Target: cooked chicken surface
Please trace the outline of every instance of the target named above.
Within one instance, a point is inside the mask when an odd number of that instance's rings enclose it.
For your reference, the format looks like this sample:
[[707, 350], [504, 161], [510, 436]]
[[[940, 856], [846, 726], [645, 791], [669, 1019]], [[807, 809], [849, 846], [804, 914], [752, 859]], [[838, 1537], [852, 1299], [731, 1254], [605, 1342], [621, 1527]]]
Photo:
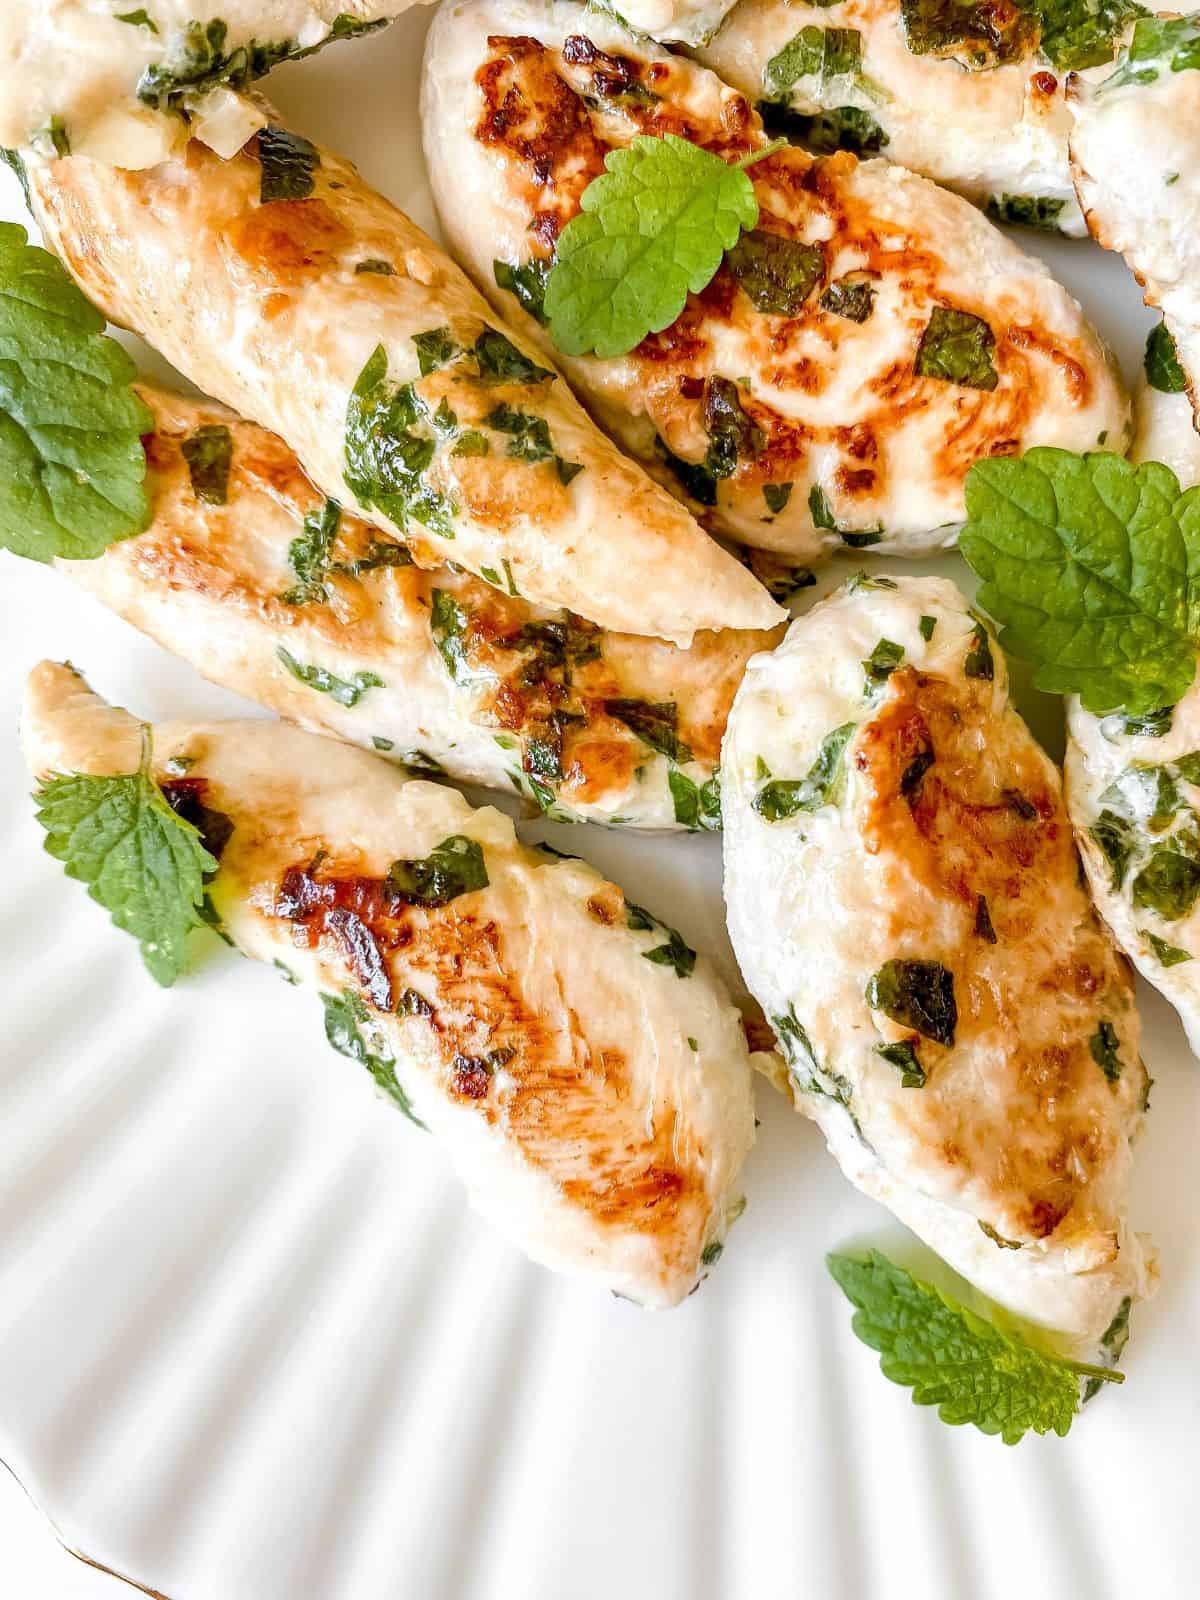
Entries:
[[600, 433], [531, 341], [502, 324], [456, 266], [404, 215], [364, 184], [350, 164], [272, 124], [228, 162], [193, 140], [184, 155], [147, 172], [124, 172], [82, 157], [28, 166], [36, 220], [85, 293], [114, 321], [139, 332], [202, 389], [285, 438], [318, 488], [393, 536], [405, 538], [423, 566], [452, 561], [476, 573], [505, 570], [522, 599], [575, 612], [600, 626], [687, 643], [699, 629], [770, 626], [784, 615], [747, 570], [713, 542], [683, 509]]
[[1157, 461], [1169, 466], [1185, 490], [1200, 481], [1200, 436], [1195, 427], [1191, 402], [1186, 391], [1166, 392], [1153, 386], [1143, 378], [1134, 391], [1134, 435], [1129, 457], [1136, 462]]
[[1075, 187], [1091, 234], [1107, 249], [1121, 253], [1143, 287], [1146, 303], [1161, 308], [1195, 401], [1200, 370], [1200, 162], [1200, 14], [1168, 22], [1150, 17], [1136, 23], [1131, 42], [1112, 73], [1100, 84], [1071, 83], [1069, 97], [1075, 120], [1069, 146]]
[[553, 816], [658, 828], [719, 826], [718, 763], [728, 706], [750, 655], [777, 642], [782, 631], [702, 633], [687, 651], [656, 639], [607, 633], [566, 612], [535, 607], [454, 566], [421, 570], [406, 549], [319, 495], [281, 439], [218, 408], [141, 385], [157, 425], [146, 441], [155, 516], [145, 534], [113, 545], [99, 560], [58, 563], [75, 582], [214, 681], [308, 727], [378, 751], [416, 771], [442, 772], [455, 780], [520, 791]]
[[606, 0], [596, 0], [596, 4], [618, 16], [630, 27], [659, 40], [693, 46], [705, 44], [718, 31], [735, 0], [618, 0], [611, 4]]
[[1154, 1281], [1153, 1255], [1125, 1221], [1133, 1139], [1140, 1126], [1148, 1088], [1128, 967], [1113, 947], [1084, 890], [1057, 774], [1009, 702], [1004, 657], [954, 585], [940, 578], [850, 585], [793, 624], [782, 647], [753, 661], [734, 704], [724, 749], [725, 887], [731, 936], [747, 983], [772, 1022], [788, 1063], [785, 1088], [818, 1124], [845, 1173], [987, 1294], [1087, 1349], [1094, 1347], [1127, 1299], [1146, 1295]]
[[[160, 724], [153, 729], [153, 775], [174, 808], [199, 824], [220, 855], [210, 897], [228, 935], [249, 957], [275, 963], [322, 994], [344, 1030], [354, 1026], [375, 1077], [444, 1143], [476, 1206], [534, 1259], [656, 1307], [672, 1306], [691, 1291], [740, 1208], [739, 1169], [754, 1139], [749, 1059], [738, 1012], [709, 962], [585, 863], [523, 847], [500, 812], [473, 809], [454, 790], [405, 777], [364, 752], [277, 723]], [[43, 662], [29, 678], [22, 724], [32, 773], [126, 774], [139, 768], [142, 727], [130, 713], [107, 706], [69, 667]]]
[[605, 427], [716, 529], [806, 562], [846, 545], [914, 556], [953, 542], [964, 514], [963, 481], [974, 460], [1047, 443], [1075, 450], [1126, 446], [1129, 407], [1111, 359], [1067, 292], [965, 201], [896, 166], [840, 153], [820, 160], [788, 147], [749, 168], [761, 216], [675, 323], [621, 358], [561, 357], [537, 319], [537, 293], [560, 236], [608, 154], [641, 133], [682, 135], [731, 161], [765, 145], [767, 135], [747, 98], [714, 74], [563, 0], [447, 0], [434, 18], [425, 54], [422, 115], [427, 165], [447, 237], [495, 304], [558, 362]]
[[[1085, 710], [1076, 698], [1069, 702], [1066, 797], [1095, 902], [1116, 939], [1144, 977], [1177, 1008], [1194, 1053], [1200, 1052], [1200, 686], [1196, 682], [1177, 705], [1146, 718], [1099, 717]], [[1194, 428], [1190, 401], [1185, 393], [1164, 393], [1145, 383], [1136, 398], [1137, 431], [1133, 459], [1160, 461], [1171, 467], [1185, 489], [1200, 482], [1200, 437]]]
[[199, 135], [231, 154], [265, 119], [239, 92], [281, 62], [310, 54], [327, 42], [369, 31], [407, 8], [413, 0], [148, 0], [143, 6], [123, 8], [109, 0], [8, 0], [5, 9], [5, 48], [0, 54], [0, 146], [35, 146], [52, 155], [72, 150], [126, 167], [146, 167], [166, 158], [186, 136], [184, 118], [190, 119]]
[[[1033, 8], [938, 7], [913, 0], [836, 0], [833, 5], [778, 4], [773, 0], [741, 0], [722, 28], [698, 57], [757, 105], [769, 127], [814, 150], [850, 149], [861, 155], [881, 155], [986, 205], [996, 218], [1082, 235], [1086, 231], [1072, 188], [1066, 144], [1071, 118], [1065, 102], [1067, 63], [1111, 62], [1116, 48], [1111, 38], [1097, 37], [1086, 50], [1052, 44], [1049, 58], [1042, 48]], [[1103, 76], [1106, 68], [1092, 64], [1087, 76]]]

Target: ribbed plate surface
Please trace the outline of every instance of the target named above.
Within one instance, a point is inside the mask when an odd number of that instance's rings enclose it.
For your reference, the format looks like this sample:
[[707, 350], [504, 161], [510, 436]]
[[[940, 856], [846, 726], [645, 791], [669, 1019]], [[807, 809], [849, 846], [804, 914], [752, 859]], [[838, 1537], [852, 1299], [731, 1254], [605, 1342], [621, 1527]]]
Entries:
[[[1200, 1545], [1194, 1470], [1200, 1425], [1200, 1270], [1193, 1210], [1200, 1123], [1200, 1073], [1167, 1006], [1145, 992], [1146, 1054], [1158, 1086], [1141, 1160], [1136, 1216], [1162, 1249], [1163, 1292], [1136, 1320], [1125, 1389], [1104, 1394], [1066, 1440], [1028, 1441], [1017, 1449], [942, 1425], [881, 1378], [822, 1267], [824, 1250], [881, 1230], [885, 1217], [844, 1185], [812, 1129], [761, 1087], [762, 1131], [748, 1171], [749, 1208], [719, 1268], [683, 1309], [654, 1317], [531, 1268], [469, 1211], [436, 1146], [375, 1097], [367, 1076], [324, 1046], [318, 1002], [214, 945], [197, 975], [165, 994], [145, 977], [135, 949], [41, 851], [14, 732], [22, 676], [41, 656], [70, 657], [104, 694], [149, 717], [245, 711], [44, 569], [1, 557], [0, 978], [6, 1021], [0, 1052], [0, 1453], [74, 1549], [177, 1600], [774, 1600], [1109, 1599], [1194, 1592]], [[352, 155], [368, 177], [429, 223], [414, 109], [423, 14], [382, 35], [280, 73], [271, 92], [303, 129]], [[568, 841], [727, 963], [716, 839], [640, 840], [588, 829]], [[1029, 239], [1081, 296], [1132, 372], [1148, 318], [1124, 269], [1092, 247]], [[1038, 730], [1053, 743], [1059, 711], [1025, 698]], [[20, 217], [19, 192], [9, 183], [0, 212]]]

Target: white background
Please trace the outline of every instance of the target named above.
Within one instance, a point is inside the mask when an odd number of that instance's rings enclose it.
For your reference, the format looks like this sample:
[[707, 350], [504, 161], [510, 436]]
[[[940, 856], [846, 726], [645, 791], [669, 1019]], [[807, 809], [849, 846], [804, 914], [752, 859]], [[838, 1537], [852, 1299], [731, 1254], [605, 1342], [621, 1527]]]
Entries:
[[58, 1544], [46, 1522], [11, 1475], [0, 1470], [0, 1548], [3, 1552], [5, 1591], [14, 1600], [123, 1600], [136, 1600], [137, 1591], [126, 1584], [75, 1559]]

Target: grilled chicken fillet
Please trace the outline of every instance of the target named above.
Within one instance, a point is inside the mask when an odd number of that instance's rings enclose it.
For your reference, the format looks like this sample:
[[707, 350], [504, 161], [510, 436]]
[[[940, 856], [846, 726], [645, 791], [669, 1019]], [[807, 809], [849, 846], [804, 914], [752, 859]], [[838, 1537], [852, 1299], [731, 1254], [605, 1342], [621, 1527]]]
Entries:
[[539, 281], [605, 158], [641, 134], [682, 136], [731, 162], [767, 144], [762, 122], [744, 95], [707, 70], [564, 0], [447, 0], [432, 21], [424, 65], [422, 116], [427, 166], [447, 238], [494, 303], [557, 361], [604, 427], [713, 527], [741, 541], [806, 562], [845, 547], [916, 556], [953, 542], [964, 515], [963, 480], [975, 460], [1049, 443], [1070, 449], [1125, 448], [1128, 405], [1111, 358], [1070, 295], [969, 203], [898, 167], [841, 153], [820, 160], [788, 147], [749, 168], [760, 216], [674, 323], [620, 357], [561, 356], [537, 318]]
[[1196, 159], [1200, 138], [1200, 16], [1167, 21], [1148, 17], [1135, 24], [1131, 41], [1112, 72], [1099, 84], [1073, 79], [1068, 90], [1074, 121], [1070, 141], [1072, 174], [1090, 232], [1105, 248], [1122, 254], [1142, 286], [1146, 303], [1161, 309], [1167, 329], [1173, 337], [1195, 407], [1200, 400], [1200, 169]]
[[1079, 14], [1075, 38], [1043, 37], [1034, 7], [930, 7], [904, 0], [837, 0], [830, 6], [740, 0], [724, 26], [698, 57], [759, 106], [767, 126], [814, 150], [844, 149], [887, 158], [969, 197], [998, 218], [1081, 236], [1086, 233], [1070, 178], [1067, 142], [1071, 118], [1065, 99], [1068, 72], [1088, 61], [1087, 77], [1105, 76], [1125, 28], [1118, 6]]
[[452, 561], [478, 574], [507, 568], [522, 599], [575, 612], [600, 626], [687, 643], [699, 629], [771, 626], [783, 613], [745, 569], [704, 534], [686, 511], [604, 438], [528, 338], [508, 330], [444, 253], [397, 209], [367, 187], [350, 164], [273, 124], [228, 162], [193, 140], [184, 155], [147, 172], [125, 172], [82, 157], [28, 165], [33, 207], [44, 236], [94, 303], [113, 321], [137, 331], [203, 390], [284, 438], [319, 488], [393, 537], [405, 538], [424, 566]]
[[[453, 790], [406, 777], [367, 753], [273, 722], [162, 724], [153, 729], [153, 775], [174, 807], [222, 819], [219, 867], [208, 888], [228, 936], [251, 958], [280, 963], [354, 1023], [378, 1078], [445, 1144], [477, 1207], [533, 1258], [655, 1307], [673, 1305], [691, 1291], [739, 1207], [738, 1172], [754, 1138], [749, 1059], [739, 1015], [711, 966], [587, 864], [522, 847], [507, 819], [492, 809], [474, 810]], [[133, 716], [104, 704], [68, 667], [43, 662], [29, 679], [22, 726], [29, 767], [39, 779], [58, 773], [121, 774], [138, 769], [143, 729]]]
[[1009, 702], [1004, 659], [955, 586], [938, 578], [841, 591], [795, 623], [778, 651], [754, 660], [734, 703], [724, 748], [726, 894], [731, 936], [747, 983], [771, 1020], [789, 1064], [784, 1087], [820, 1127], [848, 1178], [892, 1211], [981, 1290], [1088, 1352], [1154, 1281], [1153, 1255], [1125, 1220], [1133, 1151], [1148, 1088], [1130, 976], [1082, 887], [1059, 777]]
[[[1173, 708], [1164, 708], [1147, 717], [1096, 716], [1074, 698], [1068, 704], [1068, 742], [1065, 766], [1066, 797], [1094, 899], [1114, 936], [1140, 972], [1178, 1011], [1194, 1053], [1200, 1055], [1200, 683], [1196, 682]], [[1144, 383], [1136, 398], [1137, 425], [1132, 460], [1161, 462], [1170, 467], [1186, 490], [1200, 481], [1200, 443], [1187, 393], [1161, 391]]]
[[[776, 642], [780, 631], [703, 633], [686, 651], [657, 639], [605, 632], [568, 613], [535, 607], [456, 567], [421, 570], [405, 548], [318, 494], [282, 440], [215, 407], [141, 385], [157, 426], [146, 441], [154, 519], [143, 535], [113, 545], [98, 560], [57, 563], [75, 582], [214, 681], [308, 727], [378, 751], [412, 768], [501, 789], [518, 788], [553, 816], [658, 828], [720, 826], [716, 773], [727, 711], [749, 655]], [[222, 453], [221, 485], [193, 465], [205, 449]]]

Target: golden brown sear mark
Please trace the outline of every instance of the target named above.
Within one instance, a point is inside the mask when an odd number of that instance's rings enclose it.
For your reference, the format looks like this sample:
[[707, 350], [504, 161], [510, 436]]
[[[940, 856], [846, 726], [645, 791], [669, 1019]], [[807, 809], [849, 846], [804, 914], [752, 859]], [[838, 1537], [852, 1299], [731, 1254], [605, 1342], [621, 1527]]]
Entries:
[[[423, 1005], [442, 1064], [444, 1087], [504, 1132], [576, 1204], [586, 1208], [599, 1223], [662, 1238], [673, 1259], [695, 1258], [706, 1222], [703, 1146], [693, 1136], [678, 1141], [686, 1156], [676, 1152], [676, 1113], [658, 1110], [647, 1133], [647, 1105], [633, 1094], [628, 1060], [620, 1050], [591, 1043], [565, 993], [549, 1013], [530, 1003], [507, 958], [505, 937], [495, 921], [457, 900], [443, 907], [413, 907], [381, 877], [336, 869], [320, 857], [287, 867], [278, 882], [272, 911], [311, 947], [326, 943], [343, 959], [369, 1003], [381, 1014], [394, 1010], [396, 991], [407, 994], [411, 974], [426, 976], [420, 990], [437, 994], [437, 1005]], [[402, 981], [391, 965], [401, 960], [408, 975]]]
[[225, 241], [253, 271], [286, 288], [294, 288], [329, 271], [354, 241], [352, 233], [320, 197], [293, 201], [276, 201], [266, 206], [255, 205], [230, 221], [224, 233]]
[[488, 38], [489, 57], [475, 73], [484, 108], [473, 134], [481, 143], [503, 149], [525, 165], [532, 233], [549, 255], [564, 224], [579, 211], [582, 192], [603, 169], [609, 147], [596, 133], [592, 109], [620, 110], [635, 130], [661, 136], [671, 132], [721, 153], [742, 154], [749, 148], [750, 106], [741, 96], [733, 96], [717, 126], [702, 127], [663, 98], [672, 68], [666, 63], [645, 64], [630, 57], [603, 52], [582, 35], [568, 36], [558, 54], [531, 37], [494, 35]]
[[900, 853], [908, 869], [935, 894], [948, 894], [973, 908], [980, 893], [987, 896], [997, 931], [1002, 934], [1006, 903], [1020, 899], [1031, 873], [1049, 877], [1074, 868], [1073, 845], [1035, 750], [1013, 744], [994, 759], [988, 747], [988, 732], [993, 723], [990, 680], [953, 681], [905, 667], [892, 675], [887, 702], [862, 732], [855, 755], [856, 766], [868, 779], [872, 795], [863, 826], [868, 851]]
[[[938, 931], [935, 955], [953, 972], [959, 1011], [958, 1054], [985, 1040], [993, 1070], [1007, 1079], [987, 1096], [972, 1093], [968, 1117], [951, 1081], [939, 1077], [940, 1052], [922, 1042], [929, 1080], [919, 1099], [906, 1103], [915, 1122], [926, 1121], [947, 1166], [985, 1185], [997, 1210], [993, 1222], [1009, 1238], [1044, 1239], [1070, 1215], [1076, 1227], [1087, 1211], [1091, 1181], [1120, 1137], [1113, 1093], [1092, 1055], [1091, 1041], [1104, 1014], [1118, 1027], [1129, 1006], [1128, 980], [1078, 882], [1074, 845], [1062, 805], [1030, 737], [998, 738], [989, 680], [940, 678], [905, 666], [890, 677], [887, 699], [857, 738], [853, 760], [867, 787], [861, 820], [864, 845], [904, 887], [904, 912], [890, 915], [887, 937], [901, 950], [915, 923]], [[1060, 908], [1051, 933], [1046, 922], [1048, 900]], [[981, 934], [980, 902], [988, 914]]]
[[564, 222], [577, 211], [584, 187], [602, 171], [606, 150], [594, 134], [586, 105], [556, 72], [552, 57], [538, 41], [525, 36], [489, 38], [490, 59], [475, 74], [485, 108], [474, 134], [484, 144], [501, 147], [528, 166], [530, 203], [538, 216], [538, 237], [551, 249]]

